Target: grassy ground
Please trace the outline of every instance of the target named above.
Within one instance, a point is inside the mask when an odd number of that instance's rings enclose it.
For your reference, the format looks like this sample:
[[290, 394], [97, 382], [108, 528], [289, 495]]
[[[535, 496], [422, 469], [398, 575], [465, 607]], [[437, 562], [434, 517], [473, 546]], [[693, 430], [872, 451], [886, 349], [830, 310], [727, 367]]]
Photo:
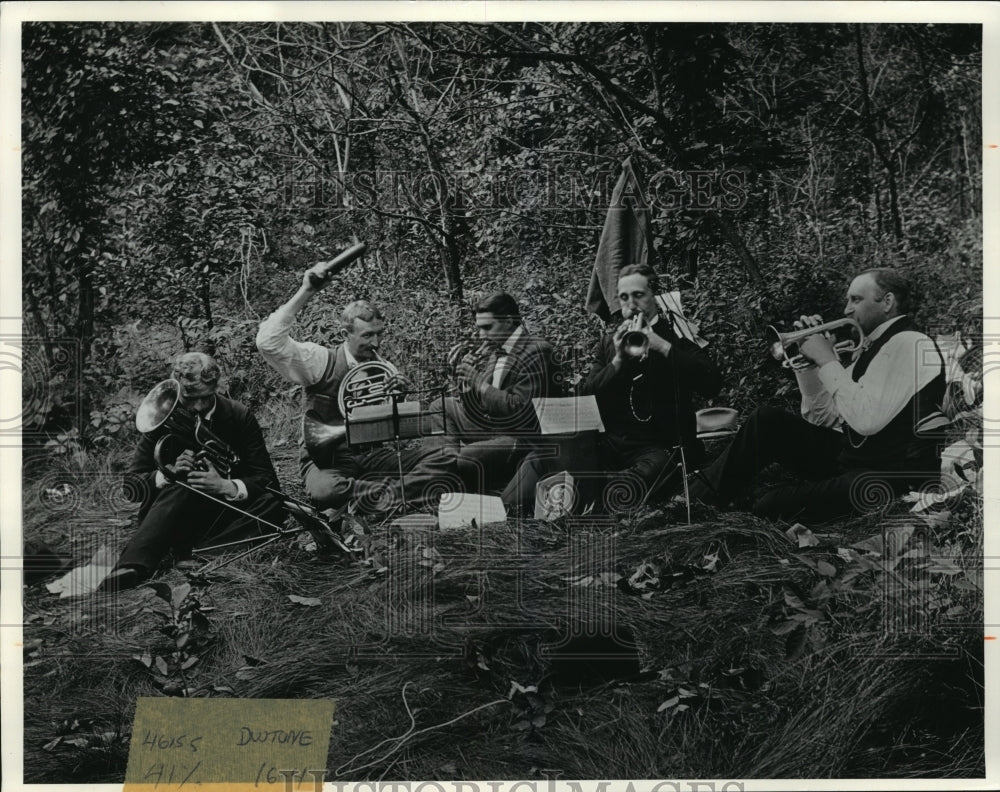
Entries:
[[[927, 535], [901, 505], [889, 513], [812, 529], [814, 543], [801, 547], [778, 525], [740, 514], [700, 513], [692, 526], [662, 508], [616, 520], [505, 524], [480, 531], [392, 534], [382, 527], [357, 525], [367, 554], [362, 564], [318, 556], [301, 541], [290, 540], [197, 579], [172, 570], [160, 578], [183, 603], [173, 612], [151, 587], [84, 601], [58, 600], [40, 584], [25, 588], [25, 782], [122, 782], [136, 696], [330, 697], [338, 700], [327, 779], [478, 778], [519, 779], [557, 772], [564, 778], [974, 777], [983, 775], [982, 499], [969, 493]], [[25, 482], [25, 535], [51, 543], [81, 563], [103, 544], [118, 548], [132, 529], [132, 513], [116, 487], [124, 455], [110, 453], [98, 459], [28, 459]], [[274, 450], [280, 479], [295, 490], [295, 450], [286, 444]], [[288, 595], [319, 601], [318, 606], [293, 602]], [[52, 498], [64, 482], [72, 494]], [[181, 648], [177, 630], [191, 634]]]

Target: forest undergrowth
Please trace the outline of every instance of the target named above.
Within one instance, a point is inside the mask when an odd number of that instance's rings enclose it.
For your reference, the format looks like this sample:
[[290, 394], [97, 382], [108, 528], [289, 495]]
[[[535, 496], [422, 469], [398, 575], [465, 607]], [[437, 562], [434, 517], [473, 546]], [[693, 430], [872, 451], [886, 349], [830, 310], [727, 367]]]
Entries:
[[[904, 502], [877, 514], [827, 525], [795, 527], [705, 508], [687, 526], [684, 513], [663, 504], [614, 518], [568, 517], [552, 523], [530, 520], [451, 531], [395, 530], [358, 519], [346, 524], [364, 550], [359, 560], [321, 556], [303, 534], [204, 575], [170, 569], [150, 584], [112, 598], [58, 599], [38, 583], [25, 587], [25, 780], [29, 782], [119, 782], [123, 779], [136, 696], [334, 698], [338, 705], [328, 761], [328, 780], [534, 778], [542, 771], [565, 778], [675, 778], [975, 777], [983, 774], [982, 496], [972, 484], [928, 513], [915, 515]], [[126, 447], [110, 450], [99, 465], [90, 457], [26, 460], [24, 534], [53, 544], [80, 565], [102, 546], [114, 553], [133, 527], [134, 516], [116, 483]], [[282, 482], [295, 482], [297, 451], [291, 446], [274, 452]]]

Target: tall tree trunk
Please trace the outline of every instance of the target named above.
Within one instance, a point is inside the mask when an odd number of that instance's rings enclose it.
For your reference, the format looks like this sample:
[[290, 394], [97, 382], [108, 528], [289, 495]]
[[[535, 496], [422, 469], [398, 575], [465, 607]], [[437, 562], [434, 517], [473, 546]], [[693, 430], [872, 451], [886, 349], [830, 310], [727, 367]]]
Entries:
[[859, 82], [863, 99], [862, 116], [864, 137], [869, 141], [885, 171], [890, 201], [890, 210], [893, 233], [897, 243], [902, 241], [903, 234], [899, 206], [897, 177], [895, 164], [886, 144], [877, 133], [869, 88], [861, 25], [856, 23], [853, 27], [856, 48]]

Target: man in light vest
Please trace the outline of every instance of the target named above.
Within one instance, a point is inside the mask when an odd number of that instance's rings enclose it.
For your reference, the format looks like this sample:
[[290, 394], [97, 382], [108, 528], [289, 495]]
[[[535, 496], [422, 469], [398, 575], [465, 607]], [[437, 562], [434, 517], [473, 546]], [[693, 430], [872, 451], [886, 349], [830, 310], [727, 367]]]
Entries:
[[[849, 285], [844, 315], [856, 320], [867, 338], [847, 367], [841, 364], [831, 342], [822, 332], [807, 336], [799, 344], [799, 352], [815, 365], [796, 371], [801, 397], [801, 417], [770, 407], [760, 408], [751, 415], [731, 444], [708, 468], [695, 475], [690, 488], [691, 499], [723, 506], [748, 494], [750, 510], [763, 517], [820, 521], [883, 508], [896, 496], [936, 479], [940, 467], [938, 439], [920, 431], [938, 414], [945, 389], [943, 360], [932, 339], [918, 330], [909, 315], [914, 293], [908, 280], [895, 269], [877, 268], [860, 273]], [[775, 461], [802, 478], [763, 490], [758, 485], [758, 473]], [[801, 316], [798, 323], [802, 328], [822, 324], [820, 316]]]

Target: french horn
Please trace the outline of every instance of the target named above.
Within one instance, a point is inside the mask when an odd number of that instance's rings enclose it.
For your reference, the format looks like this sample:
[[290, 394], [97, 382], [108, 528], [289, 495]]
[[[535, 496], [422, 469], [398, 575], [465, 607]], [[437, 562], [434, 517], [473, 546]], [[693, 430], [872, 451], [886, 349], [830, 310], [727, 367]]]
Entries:
[[392, 386], [399, 372], [394, 365], [384, 360], [364, 361], [348, 371], [339, 387], [335, 405], [331, 404], [328, 396], [314, 396], [311, 406], [304, 412], [302, 426], [304, 442], [309, 455], [318, 466], [325, 467], [330, 463], [334, 444], [346, 440], [347, 429], [345, 419], [349, 419], [352, 411], [363, 406], [390, 404], [392, 395], [397, 390]]

